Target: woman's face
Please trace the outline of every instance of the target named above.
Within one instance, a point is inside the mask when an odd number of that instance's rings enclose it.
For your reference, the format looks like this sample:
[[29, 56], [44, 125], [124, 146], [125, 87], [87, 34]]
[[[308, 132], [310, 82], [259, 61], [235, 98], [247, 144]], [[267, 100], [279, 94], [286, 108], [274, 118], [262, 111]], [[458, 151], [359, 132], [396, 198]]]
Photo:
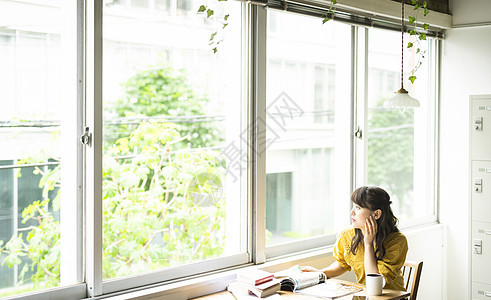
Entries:
[[352, 220], [352, 223], [354, 228], [358, 228], [364, 230], [365, 226], [366, 220], [369, 216], [373, 214], [373, 213], [374, 212], [367, 208], [364, 208], [360, 206], [355, 203], [353, 203], [353, 207], [351, 211], [350, 212]]

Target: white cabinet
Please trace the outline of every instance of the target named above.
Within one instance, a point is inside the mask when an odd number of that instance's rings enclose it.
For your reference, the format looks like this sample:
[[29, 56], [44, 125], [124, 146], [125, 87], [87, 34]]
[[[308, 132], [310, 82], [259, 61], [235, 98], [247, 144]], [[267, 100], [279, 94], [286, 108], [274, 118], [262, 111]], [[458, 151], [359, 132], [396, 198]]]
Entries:
[[474, 282], [478, 282], [491, 285], [491, 222], [472, 222], [472, 277]]
[[470, 96], [470, 125], [469, 129], [470, 141], [470, 188], [471, 222], [470, 226], [471, 230], [470, 238], [471, 250], [471, 294], [473, 300], [482, 299], [486, 299], [491, 300], [491, 95], [481, 95], [479, 96]]
[[473, 283], [472, 286], [472, 300], [490, 300], [491, 298], [491, 285], [484, 284], [478, 283]]
[[484, 96], [479, 97], [477, 96], [471, 97], [471, 133], [470, 131], [471, 139], [471, 156], [472, 160], [491, 160], [491, 97], [487, 98]]
[[[487, 161], [477, 161], [473, 160], [471, 163], [471, 178], [471, 190], [472, 204], [471, 209], [472, 217], [472, 221], [491, 222], [491, 160]], [[490, 150], [490, 156], [491, 154], [491, 148]]]

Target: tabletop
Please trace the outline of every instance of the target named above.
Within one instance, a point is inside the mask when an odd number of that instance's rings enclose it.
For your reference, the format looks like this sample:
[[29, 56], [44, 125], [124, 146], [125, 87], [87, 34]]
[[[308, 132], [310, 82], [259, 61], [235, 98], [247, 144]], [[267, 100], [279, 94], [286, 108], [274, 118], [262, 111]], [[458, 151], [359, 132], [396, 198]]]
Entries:
[[[386, 289], [383, 289], [382, 295], [378, 296], [367, 296], [365, 300], [396, 300], [405, 299], [411, 296], [409, 292]], [[233, 294], [227, 291], [223, 291], [218, 293], [216, 293], [192, 299], [194, 300], [235, 300]], [[291, 300], [295, 299], [300, 300], [309, 300], [320, 299], [320, 298], [312, 296], [298, 294], [291, 292], [283, 291], [278, 292], [282, 299]], [[335, 299], [340, 300], [347, 300], [358, 299], [352, 296], [366, 296], [366, 291], [362, 289], [362, 291], [342, 297]], [[364, 288], [364, 285], [343, 280], [332, 278], [327, 281], [333, 281], [359, 286]]]

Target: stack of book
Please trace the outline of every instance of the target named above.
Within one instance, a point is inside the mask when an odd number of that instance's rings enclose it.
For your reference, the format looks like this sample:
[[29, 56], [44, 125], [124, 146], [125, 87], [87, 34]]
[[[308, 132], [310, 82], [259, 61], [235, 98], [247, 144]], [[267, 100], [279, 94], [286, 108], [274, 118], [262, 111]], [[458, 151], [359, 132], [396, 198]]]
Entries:
[[276, 292], [280, 290], [281, 287], [280, 280], [274, 278], [274, 274], [262, 270], [256, 269], [249, 270], [245, 270], [241, 271], [237, 274], [237, 281], [230, 283], [227, 289], [238, 299], [244, 296], [255, 296], [261, 298], [267, 297], [276, 294]]

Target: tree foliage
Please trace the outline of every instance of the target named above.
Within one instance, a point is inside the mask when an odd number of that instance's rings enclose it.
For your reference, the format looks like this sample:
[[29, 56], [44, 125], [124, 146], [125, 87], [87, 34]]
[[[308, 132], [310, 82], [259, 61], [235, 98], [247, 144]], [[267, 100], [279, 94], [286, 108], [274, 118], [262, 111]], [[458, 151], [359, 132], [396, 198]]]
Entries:
[[[185, 76], [169, 67], [160, 67], [142, 71], [131, 77], [124, 85], [125, 95], [107, 110], [113, 115], [124, 119], [143, 117], [160, 117], [176, 124], [176, 128], [184, 139], [177, 145], [182, 148], [189, 147], [191, 148], [215, 146], [220, 140], [218, 130], [210, 120], [210, 116], [206, 116], [206, 106], [209, 101], [206, 97], [197, 96]], [[135, 128], [123, 123], [119, 128], [120, 134], [113, 134], [105, 139], [111, 144], [119, 137], [125, 136]]]
[[[183, 116], [191, 123], [145, 121], [132, 128], [126, 124], [124, 130], [119, 130], [113, 143], [106, 144], [103, 159], [103, 277], [111, 278], [148, 271], [159, 268], [215, 257], [222, 254], [224, 242], [224, 198], [222, 194], [222, 185], [225, 169], [218, 150], [210, 150], [203, 147], [216, 143], [212, 126], [204, 126], [192, 122], [193, 116], [203, 114], [207, 99], [197, 97], [182, 76], [173, 77], [170, 67], [140, 72], [126, 83], [126, 96], [113, 107], [115, 113], [120, 116], [131, 116], [127, 112], [140, 116]], [[24, 222], [31, 222], [7, 242], [0, 241], [0, 251], [6, 254], [2, 263], [8, 266], [23, 265], [19, 278], [21, 283], [30, 281], [37, 285], [42, 284], [46, 287], [58, 286], [60, 279], [60, 253], [61, 249], [60, 222], [52, 215], [59, 210], [59, 201], [70, 201], [59, 197], [59, 189], [56, 198], [49, 199], [50, 192], [60, 185], [60, 167], [42, 174], [40, 186], [45, 190], [43, 200], [36, 200], [23, 211]]]
[[109, 149], [105, 161], [103, 186], [104, 210], [104, 276], [111, 278], [216, 256], [222, 253], [224, 235], [221, 230], [224, 219], [224, 199], [220, 194], [224, 169], [220, 164], [216, 151], [198, 149], [194, 151], [182, 150], [173, 151], [173, 146], [181, 138], [173, 123], [142, 123], [130, 137], [119, 139], [114, 146]]
[[413, 189], [414, 140], [414, 110], [406, 110], [403, 115], [397, 110], [378, 110], [372, 112], [371, 117], [368, 121], [368, 126], [371, 130], [368, 137], [368, 177], [371, 184], [386, 187], [399, 202], [400, 207], [402, 207], [402, 201], [409, 191]]

